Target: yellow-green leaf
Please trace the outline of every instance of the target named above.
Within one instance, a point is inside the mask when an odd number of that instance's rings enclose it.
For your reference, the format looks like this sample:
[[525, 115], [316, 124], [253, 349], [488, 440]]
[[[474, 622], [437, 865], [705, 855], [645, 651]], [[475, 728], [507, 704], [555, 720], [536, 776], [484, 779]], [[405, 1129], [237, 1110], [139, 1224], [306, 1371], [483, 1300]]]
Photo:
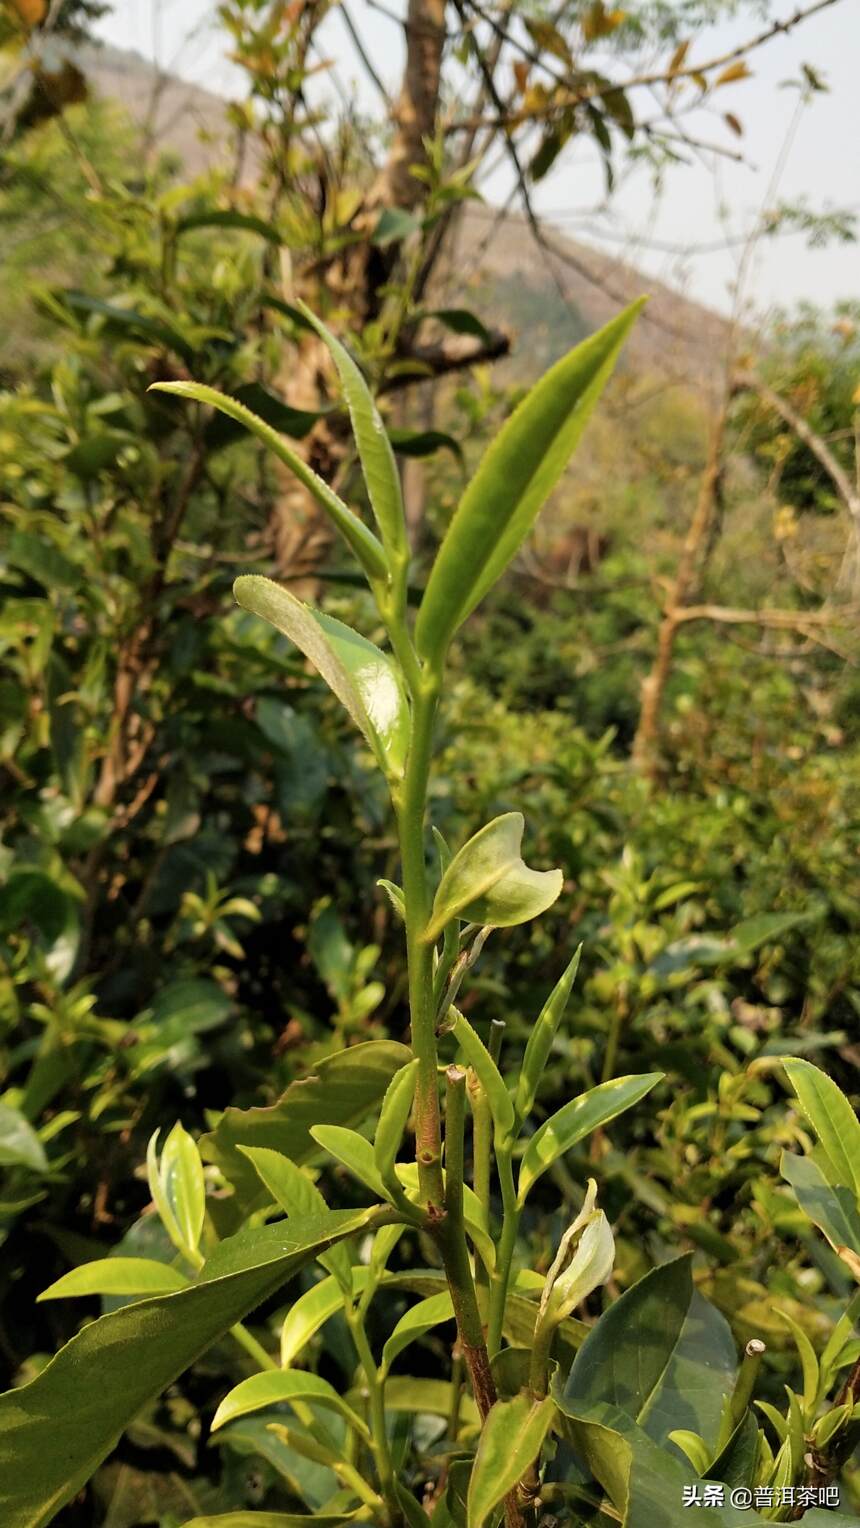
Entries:
[[467, 1528], [483, 1528], [493, 1509], [520, 1482], [537, 1458], [556, 1412], [556, 1405], [550, 1396], [536, 1403], [529, 1394], [522, 1393], [507, 1401], [498, 1401], [490, 1410], [484, 1424], [469, 1483], [467, 1502]]
[[547, 909], [559, 896], [564, 881], [561, 870], [537, 872], [525, 866], [520, 850], [524, 828], [523, 815], [514, 811], [494, 819], [470, 839], [453, 858], [443, 875], [435, 896], [430, 921], [424, 936], [425, 942], [434, 943], [448, 923], [456, 917], [484, 925], [507, 927], [529, 920]]

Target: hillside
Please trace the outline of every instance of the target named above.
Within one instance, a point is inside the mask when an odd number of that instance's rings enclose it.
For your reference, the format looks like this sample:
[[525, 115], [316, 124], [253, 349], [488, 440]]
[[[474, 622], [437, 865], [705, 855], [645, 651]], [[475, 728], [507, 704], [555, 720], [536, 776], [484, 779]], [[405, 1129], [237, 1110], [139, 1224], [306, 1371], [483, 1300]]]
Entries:
[[[469, 203], [460, 226], [456, 251], [451, 257], [462, 301], [464, 278], [476, 308], [496, 325], [510, 328], [516, 337], [528, 333], [529, 370], [546, 364], [570, 344], [605, 321], [620, 306], [647, 291], [652, 299], [630, 345], [630, 356], [637, 369], [702, 384], [710, 381], [719, 365], [727, 327], [721, 316], [646, 276], [622, 261], [547, 228], [548, 247], [538, 246], [524, 216]], [[157, 69], [135, 53], [111, 48], [89, 48], [82, 51], [82, 63], [93, 88], [104, 97], [121, 103], [144, 134], [146, 148], [174, 153], [192, 175], [201, 173], [234, 150], [223, 97]], [[257, 157], [253, 140], [245, 146], [240, 179], [253, 179]]]

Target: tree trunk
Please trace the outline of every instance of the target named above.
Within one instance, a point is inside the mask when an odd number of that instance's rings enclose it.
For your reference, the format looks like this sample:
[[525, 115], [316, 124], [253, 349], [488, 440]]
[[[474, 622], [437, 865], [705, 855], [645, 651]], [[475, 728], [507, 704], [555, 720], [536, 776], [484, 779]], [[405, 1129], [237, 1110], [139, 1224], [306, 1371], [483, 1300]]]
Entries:
[[678, 628], [683, 622], [683, 608], [695, 598], [711, 546], [721, 500], [726, 409], [722, 407], [714, 422], [706, 465], [700, 483], [696, 507], [683, 546], [675, 577], [667, 596], [658, 633], [656, 654], [650, 671], [643, 681], [641, 711], [631, 755], [634, 767], [652, 782], [659, 776], [661, 765], [660, 737], [663, 702], [671, 671]]

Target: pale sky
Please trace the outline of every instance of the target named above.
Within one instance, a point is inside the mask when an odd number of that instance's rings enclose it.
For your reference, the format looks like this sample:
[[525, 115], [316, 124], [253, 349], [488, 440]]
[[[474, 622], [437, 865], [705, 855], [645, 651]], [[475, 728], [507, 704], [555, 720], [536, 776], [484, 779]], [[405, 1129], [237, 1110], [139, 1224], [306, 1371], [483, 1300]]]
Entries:
[[[842, 0], [749, 56], [754, 78], [720, 88], [712, 116], [699, 119], [697, 130], [702, 136], [746, 155], [744, 165], [725, 159], [677, 165], [669, 172], [664, 196], [656, 201], [649, 175], [641, 168], [619, 187], [608, 215], [595, 220], [590, 211], [602, 198], [603, 175], [593, 152], [579, 151], [535, 189], [536, 208], [559, 228], [586, 242], [598, 245], [713, 306], [728, 309], [739, 249], [705, 252], [697, 248], [745, 234], [766, 202], [799, 97], [783, 83], [798, 76], [801, 63], [811, 63], [829, 87], [829, 93], [816, 95], [797, 123], [775, 193], [776, 202], [807, 202], [813, 209], [851, 208], [860, 215], [860, 94], [856, 80], [860, 57], [860, 0]], [[241, 94], [242, 77], [226, 59], [225, 39], [214, 26], [215, 0], [115, 0], [112, 13], [97, 28], [106, 41], [137, 51], [220, 94]], [[763, 241], [758, 247], [747, 288], [759, 311], [809, 300], [825, 306], [841, 298], [860, 299], [860, 243], [810, 250], [801, 235]], [[351, 13], [361, 30], [378, 71], [393, 91], [402, 59], [402, 28], [361, 0], [352, 0]], [[376, 103], [336, 9], [324, 26], [325, 55], [334, 60], [341, 80], [373, 109]], [[764, 29], [761, 21], [748, 15], [744, 22], [725, 23], [693, 40], [688, 63], [724, 53], [735, 43]], [[511, 186], [510, 172], [503, 165], [482, 187], [488, 201], [504, 201]], [[721, 122], [722, 111], [732, 112], [744, 123], [744, 138], [735, 138]], [[775, 0], [771, 15], [788, 18], [798, 8], [794, 0]], [[391, 0], [389, 10], [404, 12], [403, 0]], [[651, 250], [648, 243], [672, 246], [672, 250]]]

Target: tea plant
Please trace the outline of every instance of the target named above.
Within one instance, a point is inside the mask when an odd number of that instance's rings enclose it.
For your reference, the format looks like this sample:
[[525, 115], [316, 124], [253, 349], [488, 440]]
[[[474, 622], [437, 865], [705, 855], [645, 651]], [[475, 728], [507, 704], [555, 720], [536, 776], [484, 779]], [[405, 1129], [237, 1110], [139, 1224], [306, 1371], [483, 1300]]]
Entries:
[[[562, 871], [531, 869], [522, 858], [523, 817], [508, 811], [482, 826], [455, 854], [435, 831], [436, 873], [429, 871], [426, 817], [434, 731], [451, 639], [516, 553], [573, 451], [634, 319], [638, 303], [556, 365], [518, 407], [477, 469], [440, 547], [413, 628], [407, 618], [409, 550], [395, 460], [371, 395], [350, 354], [308, 311], [303, 312], [331, 352], [345, 395], [378, 535], [297, 457], [281, 436], [237, 401], [201, 384], [174, 381], [158, 387], [224, 412], [268, 443], [330, 515], [365, 573], [389, 650], [257, 575], [241, 577], [234, 588], [242, 609], [267, 620], [314, 664], [357, 725], [389, 788], [399, 836], [401, 883], [381, 882], [405, 930], [411, 1045], [373, 1039], [326, 1058], [269, 1109], [228, 1110], [199, 1147], [180, 1124], [149, 1144], [147, 1180], [168, 1251], [143, 1257], [130, 1246], [74, 1269], [41, 1294], [43, 1301], [95, 1294], [125, 1302], [79, 1332], [34, 1380], [0, 1399], [0, 1505], [8, 1528], [38, 1528], [71, 1502], [137, 1415], [214, 1344], [229, 1338], [254, 1367], [220, 1402], [211, 1429], [246, 1451], [256, 1443], [323, 1528], [363, 1521], [389, 1528], [448, 1528], [621, 1521], [633, 1528], [690, 1521], [685, 1502], [701, 1502], [718, 1525], [796, 1516], [786, 1489], [808, 1485], [807, 1440], [814, 1437], [816, 1481], [830, 1490], [860, 1409], [852, 1392], [827, 1399], [852, 1353], [852, 1304], [818, 1363], [805, 1334], [796, 1333], [805, 1383], [785, 1417], [772, 1405], [764, 1411], [780, 1445], [774, 1451], [750, 1408], [762, 1344], [750, 1346], [739, 1368], [727, 1321], [696, 1290], [689, 1256], [663, 1264], [624, 1292], [589, 1329], [575, 1314], [613, 1276], [615, 1241], [592, 1178], [545, 1274], [517, 1266], [518, 1230], [535, 1186], [564, 1156], [652, 1092], [662, 1074], [612, 1075], [543, 1118], [537, 1098], [576, 974], [578, 950], [535, 1018], [514, 1078], [506, 1081], [498, 1023], [485, 1043], [456, 1003], [490, 935], [540, 916], [562, 893]], [[324, 1274], [286, 1309], [277, 1358], [243, 1320], [315, 1260]], [[317, 1333], [340, 1318], [356, 1379], [345, 1395], [313, 1366]], [[443, 1381], [402, 1372], [403, 1354], [453, 1319], [457, 1333]], [[193, 1518], [193, 1528], [295, 1528], [307, 1514], [243, 1510]], [[213, 887], [184, 911], [219, 941], [231, 940], [231, 908]], [[331, 1210], [314, 1175], [333, 1166], [355, 1179], [368, 1205]], [[375, 1351], [370, 1317], [392, 1292], [418, 1295]], [[765, 1515], [717, 1504], [723, 1488], [741, 1488]], [[808, 1524], [850, 1521], [812, 1511]], [[409, 1120], [414, 1120], [415, 1153], [407, 1159]]]

